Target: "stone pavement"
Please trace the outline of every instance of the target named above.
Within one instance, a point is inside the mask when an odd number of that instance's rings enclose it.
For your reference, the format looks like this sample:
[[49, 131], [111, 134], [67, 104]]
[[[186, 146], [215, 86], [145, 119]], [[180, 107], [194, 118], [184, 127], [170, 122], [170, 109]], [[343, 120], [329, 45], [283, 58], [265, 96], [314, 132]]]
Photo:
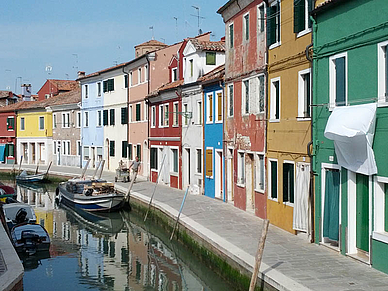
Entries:
[[[264, 254], [259, 277], [265, 275], [265, 280], [275, 287], [282, 290], [388, 290], [388, 275], [376, 270], [365, 264], [340, 254], [323, 246], [312, 244], [301, 238], [270, 225], [265, 247]], [[252, 270], [262, 225], [262, 219], [221, 201], [200, 195], [189, 195], [186, 200], [180, 222], [201, 237], [205, 239], [246, 268]], [[165, 212], [176, 217], [182, 201], [184, 191], [158, 185], [154, 199], [154, 206]], [[148, 202], [156, 185], [139, 177], [134, 185], [131, 198]], [[53, 166], [50, 173], [67, 173], [74, 175], [81, 173], [81, 169]], [[114, 173], [104, 171], [103, 178], [114, 182]], [[129, 183], [117, 183], [117, 187], [123, 190], [128, 189]], [[11, 168], [11, 166], [3, 164], [0, 168]], [[45, 167], [41, 166], [39, 170], [43, 171]], [[88, 170], [87, 175], [94, 171]]]

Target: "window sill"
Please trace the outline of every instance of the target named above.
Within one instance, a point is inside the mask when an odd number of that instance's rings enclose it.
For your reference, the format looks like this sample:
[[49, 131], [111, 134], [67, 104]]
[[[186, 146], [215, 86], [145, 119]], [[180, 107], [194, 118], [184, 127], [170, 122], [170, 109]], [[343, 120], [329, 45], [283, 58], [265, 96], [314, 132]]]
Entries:
[[179, 177], [179, 174], [176, 172], [170, 172], [171, 177], [172, 176]]
[[311, 117], [307, 117], [305, 118], [301, 117], [297, 117], [297, 121], [303, 121], [301, 122], [306, 121], [311, 121]]
[[388, 244], [388, 233], [386, 232], [378, 232], [374, 231], [372, 235], [372, 239]]
[[245, 184], [236, 183], [237, 186], [243, 188], [245, 188]]
[[222, 124], [223, 121], [221, 120], [219, 121], [214, 122], [217, 124]]
[[280, 121], [280, 119], [270, 119], [269, 122], [272, 123], [279, 123]]
[[213, 176], [206, 176], [207, 179], [213, 179]]
[[254, 189], [255, 192], [257, 192], [261, 194], [265, 194], [265, 190], [263, 189]]
[[377, 107], [388, 107], [388, 102], [379, 101], [378, 100]]
[[202, 173], [198, 173], [198, 172], [194, 174], [197, 176], [198, 176], [202, 177]]
[[283, 202], [283, 204], [287, 206], [294, 207], [294, 203], [288, 202]]
[[281, 44], [281, 42], [277, 42], [269, 46], [269, 50], [273, 49], [280, 46]]
[[312, 32], [312, 30], [313, 29], [310, 28], [306, 29], [298, 33], [297, 33], [296, 37], [299, 38], [307, 34]]
[[268, 197], [268, 200], [275, 201], [273, 202], [278, 202], [278, 198], [276, 198]]

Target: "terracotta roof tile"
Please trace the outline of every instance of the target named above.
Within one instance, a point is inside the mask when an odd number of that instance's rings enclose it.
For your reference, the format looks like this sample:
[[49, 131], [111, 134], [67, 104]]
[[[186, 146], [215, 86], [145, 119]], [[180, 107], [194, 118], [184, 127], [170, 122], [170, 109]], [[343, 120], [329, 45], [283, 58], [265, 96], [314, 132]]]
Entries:
[[195, 48], [199, 50], [214, 51], [220, 51], [224, 52], [225, 50], [225, 42], [223, 41], [215, 41], [217, 42], [211, 41], [202, 41], [194, 38], [190, 38], [191, 43], [193, 44]]
[[157, 96], [160, 93], [168, 90], [173, 89], [180, 86], [184, 84], [184, 80], [178, 80], [173, 82], [167, 83], [161, 86], [152, 92], [148, 95], [149, 97], [153, 96]]
[[152, 45], [150, 46], [154, 45], [163, 46], [168, 46], [168, 45], [159, 41], [152, 39], [148, 41], [141, 44], [135, 46], [135, 48], [141, 46]]
[[49, 81], [57, 87], [59, 91], [70, 91], [76, 89], [78, 86], [78, 82], [73, 80], [61, 80], [49, 79]]
[[10, 93], [13, 93], [10, 91], [6, 91], [0, 90], [0, 98], [5, 98], [9, 97]]
[[197, 80], [200, 82], [207, 82], [213, 80], [221, 79], [224, 77], [225, 73], [225, 66], [224, 64], [217, 67], [211, 71], [204, 75]]
[[60, 105], [77, 103], [81, 102], [81, 89], [79, 88], [76, 89], [68, 92], [65, 92], [61, 93], [54, 97], [47, 99], [48, 103], [47, 102], [47, 106], [53, 106]]

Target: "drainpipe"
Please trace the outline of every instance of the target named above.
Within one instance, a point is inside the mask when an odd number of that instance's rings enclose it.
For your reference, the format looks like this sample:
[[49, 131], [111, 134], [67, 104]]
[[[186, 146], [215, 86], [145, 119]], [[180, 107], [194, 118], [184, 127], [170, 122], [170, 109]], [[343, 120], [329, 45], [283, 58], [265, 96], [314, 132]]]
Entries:
[[[150, 134], [150, 115], [149, 108], [148, 103], [149, 105], [148, 96], [147, 98], [146, 96], [144, 105], [146, 106], [147, 110], [147, 116], [148, 114], [147, 123], [147, 139], [148, 157], [149, 162], [150, 160], [150, 142], [149, 138]], [[146, 54], [147, 66], [147, 71], [148, 69], [147, 76], [148, 76], [147, 83], [147, 97], [150, 93], [150, 78], [151, 80], [150, 71], [151, 73], [150, 66], [150, 62], [148, 54]], [[152, 180], [151, 175], [151, 169], [149, 168], [148, 170], [148, 165], [147, 166], [148, 171], [149, 169], [149, 177], [150, 181]], [[148, 161], [147, 160], [147, 165], [148, 163]]]

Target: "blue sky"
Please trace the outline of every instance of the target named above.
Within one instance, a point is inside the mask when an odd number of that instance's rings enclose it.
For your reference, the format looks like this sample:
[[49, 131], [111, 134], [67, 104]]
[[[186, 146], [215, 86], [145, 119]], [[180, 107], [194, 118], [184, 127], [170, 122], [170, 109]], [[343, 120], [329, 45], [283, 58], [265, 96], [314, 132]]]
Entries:
[[[10, 89], [18, 94], [21, 92], [20, 83], [32, 83], [33, 94], [37, 92], [47, 79], [75, 79], [77, 70], [84, 71], [88, 74], [130, 60], [134, 58], [134, 46], [152, 39], [152, 26], [155, 39], [170, 44], [177, 42], [188, 36], [195, 36], [198, 32], [197, 18], [191, 15], [197, 15], [197, 10], [191, 6], [200, 7], [200, 16], [205, 17], [199, 21], [203, 32], [212, 31], [211, 40], [219, 40], [224, 34], [224, 24], [221, 16], [215, 12], [228, 0], [148, 0], [143, 1], [133, 0], [113, 0], [109, 1], [93, 0], [41, 0], [37, 1], [25, 0], [7, 1], [2, 7], [2, 16], [0, 20], [0, 90]], [[52, 67], [51, 73], [46, 71], [47, 65]], [[177, 22], [174, 17], [178, 18]]]

